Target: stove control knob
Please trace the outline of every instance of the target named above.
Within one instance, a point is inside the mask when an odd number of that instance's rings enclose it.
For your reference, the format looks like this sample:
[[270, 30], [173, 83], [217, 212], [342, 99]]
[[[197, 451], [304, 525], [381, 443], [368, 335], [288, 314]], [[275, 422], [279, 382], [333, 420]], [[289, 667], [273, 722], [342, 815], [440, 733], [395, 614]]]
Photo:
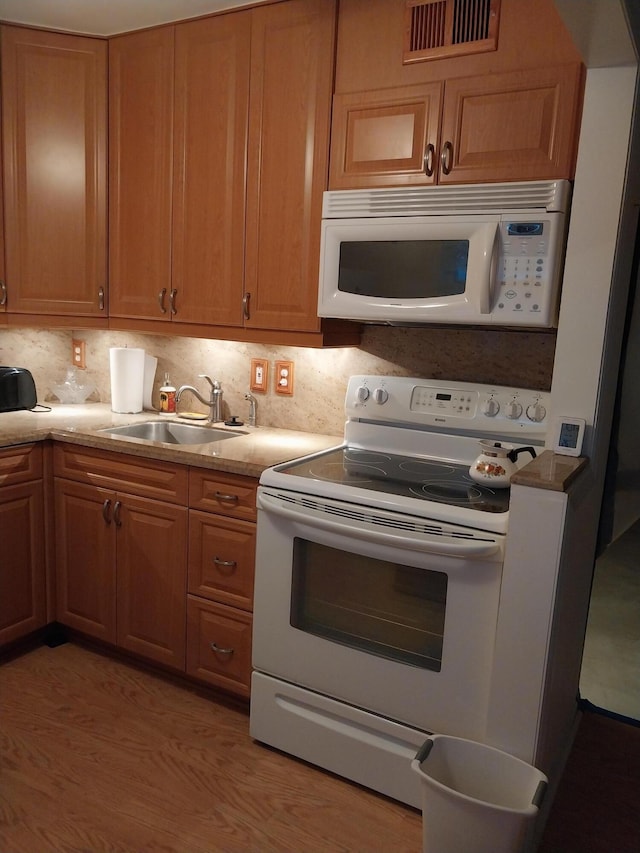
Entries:
[[374, 392], [374, 399], [377, 404], [381, 405], [387, 402], [389, 395], [387, 391], [383, 388], [376, 388]]
[[482, 408], [483, 413], [488, 417], [495, 417], [499, 413], [500, 409], [500, 405], [498, 401], [493, 397], [491, 397], [487, 400], [486, 400]]
[[522, 415], [523, 409], [522, 405], [518, 401], [514, 399], [507, 405], [506, 410], [506, 417], [510, 419], [518, 419]]
[[547, 414], [546, 409], [543, 405], [537, 402], [527, 407], [526, 412], [527, 417], [532, 421], [537, 423], [543, 421]]
[[370, 393], [369, 389], [365, 386], [359, 386], [356, 392], [356, 396], [357, 402], [362, 403], [366, 402], [370, 398]]

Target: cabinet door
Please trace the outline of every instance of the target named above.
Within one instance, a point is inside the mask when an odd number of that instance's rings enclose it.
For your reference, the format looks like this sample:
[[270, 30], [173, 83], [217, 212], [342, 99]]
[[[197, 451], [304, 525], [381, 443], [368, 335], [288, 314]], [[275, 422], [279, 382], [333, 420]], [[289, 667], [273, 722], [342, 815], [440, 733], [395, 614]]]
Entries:
[[[5, 253], [4, 220], [4, 202], [3, 179], [3, 171], [2, 164], [3, 158], [0, 144], [0, 322], [6, 318], [7, 292], [5, 277]], [[2, 137], [2, 133], [1, 110], [0, 113], [0, 140]]]
[[116, 642], [116, 530], [113, 514], [116, 496], [114, 492], [92, 486], [55, 478], [56, 573], [57, 583], [57, 618], [63, 624], [105, 641]]
[[250, 697], [252, 617], [249, 613], [188, 595], [187, 612], [188, 616], [187, 639], [187, 673], [201, 680], [244, 697]]
[[245, 296], [248, 301], [245, 326], [268, 329], [318, 330], [317, 293], [322, 194], [327, 182], [330, 114], [333, 74], [335, 7], [333, 0], [292, 0], [288, 2], [254, 9], [251, 50], [251, 109], [249, 129]]
[[175, 99], [173, 246], [173, 283], [176, 321], [201, 324], [241, 326], [244, 264], [245, 176], [246, 141], [249, 86], [250, 13], [240, 12], [176, 25], [175, 62]]
[[189, 514], [189, 550], [188, 589], [190, 593], [212, 599], [251, 611], [253, 606], [256, 524], [192, 510]]
[[18, 639], [43, 626], [46, 622], [45, 559], [43, 493], [43, 483], [39, 481], [11, 486], [3, 486], [0, 492], [0, 536], [2, 543], [2, 556], [0, 566], [0, 645]]
[[334, 97], [330, 178], [330, 189], [360, 188], [374, 186], [426, 185], [435, 183], [438, 168], [437, 151], [440, 114], [443, 86], [441, 82], [394, 89], [338, 95]]
[[17, 313], [97, 316], [106, 318], [106, 41], [7, 26], [2, 28], [2, 94], [5, 188], [6, 273], [9, 295], [8, 310]]
[[117, 642], [119, 646], [166, 665], [184, 670], [185, 662], [187, 545], [187, 510], [167, 503], [118, 494], [119, 507], [116, 513], [117, 537], [117, 609], [118, 617]]
[[576, 64], [452, 80], [446, 82], [441, 133], [441, 153], [443, 165], [439, 179], [440, 183], [538, 180], [574, 177], [582, 80], [582, 65]]
[[171, 262], [171, 235], [174, 27], [162, 27], [111, 39], [109, 45], [109, 311], [112, 316], [170, 320]]

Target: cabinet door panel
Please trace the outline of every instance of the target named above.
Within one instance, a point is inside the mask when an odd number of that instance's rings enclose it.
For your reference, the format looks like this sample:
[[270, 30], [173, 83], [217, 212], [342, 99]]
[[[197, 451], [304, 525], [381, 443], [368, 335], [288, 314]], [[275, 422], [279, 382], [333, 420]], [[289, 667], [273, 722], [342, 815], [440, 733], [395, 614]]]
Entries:
[[19, 313], [106, 316], [105, 304], [98, 292], [106, 287], [106, 43], [100, 40], [12, 27], [2, 27], [2, 76], [5, 188], [6, 271], [9, 296], [8, 311]]
[[322, 193], [326, 187], [333, 66], [335, 5], [331, 0], [295, 0], [255, 9], [252, 35], [251, 102], [249, 140], [245, 290], [249, 296], [249, 317], [245, 322], [248, 327], [271, 329], [318, 330], [317, 292]]
[[118, 620], [117, 639], [118, 645], [152, 660], [183, 670], [185, 663], [187, 542], [187, 509], [119, 493], [118, 498], [121, 505], [118, 512], [117, 545], [118, 588], [117, 603]]
[[171, 287], [171, 228], [174, 28], [162, 27], [111, 39], [109, 43], [109, 261], [109, 314], [115, 316], [170, 320], [169, 295]]
[[252, 616], [248, 613], [211, 602], [189, 596], [187, 608], [188, 612], [187, 673], [199, 679], [247, 698], [250, 693]]
[[245, 168], [250, 59], [250, 13], [241, 12], [183, 24], [176, 26], [175, 71], [174, 212], [173, 217], [173, 286], [176, 291], [176, 321], [242, 326], [242, 288], [244, 268]]
[[105, 641], [116, 642], [116, 555], [115, 526], [112, 517], [116, 494], [108, 490], [55, 478], [56, 571], [57, 587], [57, 619], [64, 624]]
[[43, 482], [37, 482], [11, 486], [4, 485], [0, 491], [0, 536], [2, 543], [2, 556], [0, 566], [0, 645], [17, 639], [43, 626], [46, 622], [44, 521], [43, 508]]
[[438, 130], [443, 87], [440, 82], [398, 89], [337, 95], [334, 99], [330, 189], [337, 189], [414, 184], [425, 185], [434, 183], [438, 164], [437, 160]]
[[189, 514], [189, 555], [188, 588], [190, 593], [206, 597], [247, 610], [252, 611], [256, 528], [254, 524], [191, 510]]
[[452, 142], [451, 173], [440, 175], [440, 183], [525, 180], [535, 180], [573, 177], [575, 163], [582, 69], [579, 64], [446, 81], [440, 144]]

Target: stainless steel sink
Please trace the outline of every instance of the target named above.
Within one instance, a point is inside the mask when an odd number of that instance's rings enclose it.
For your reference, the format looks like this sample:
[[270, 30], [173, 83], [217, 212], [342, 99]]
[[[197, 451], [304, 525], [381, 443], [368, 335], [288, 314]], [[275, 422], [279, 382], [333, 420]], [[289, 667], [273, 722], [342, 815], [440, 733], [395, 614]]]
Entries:
[[96, 430], [100, 433], [134, 438], [168, 444], [191, 445], [202, 444], [219, 441], [247, 434], [243, 431], [235, 431], [220, 429], [214, 427], [163, 421], [149, 421], [117, 427], [112, 427]]

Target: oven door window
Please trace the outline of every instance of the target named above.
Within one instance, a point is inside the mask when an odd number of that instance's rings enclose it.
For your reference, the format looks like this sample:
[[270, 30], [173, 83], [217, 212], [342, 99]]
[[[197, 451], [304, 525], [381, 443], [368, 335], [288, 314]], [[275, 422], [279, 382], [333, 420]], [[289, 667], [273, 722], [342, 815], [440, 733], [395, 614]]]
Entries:
[[293, 627], [338, 643], [392, 660], [435, 671], [441, 670], [447, 589], [447, 575], [441, 572], [425, 570], [342, 551], [300, 538], [294, 538], [290, 621]]

